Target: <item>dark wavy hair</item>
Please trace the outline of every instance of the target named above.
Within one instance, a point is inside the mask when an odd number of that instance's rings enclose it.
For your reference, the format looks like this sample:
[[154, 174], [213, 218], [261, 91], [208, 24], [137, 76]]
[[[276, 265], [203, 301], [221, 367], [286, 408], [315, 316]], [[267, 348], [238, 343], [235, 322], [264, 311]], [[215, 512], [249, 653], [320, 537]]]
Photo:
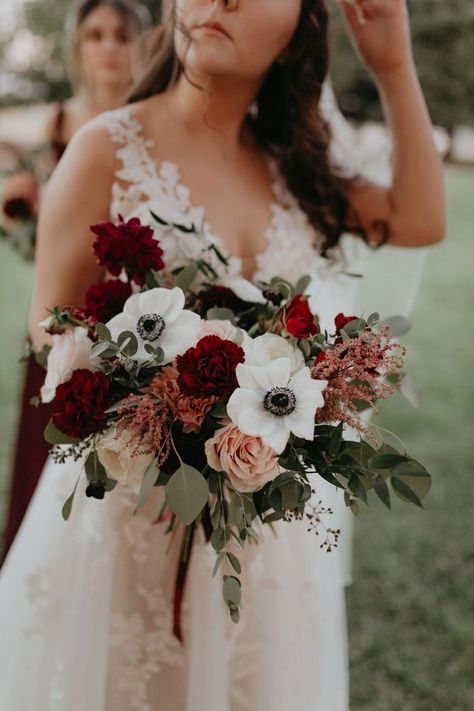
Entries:
[[[282, 60], [273, 62], [255, 100], [256, 110], [247, 117], [260, 146], [277, 160], [281, 174], [315, 229], [324, 236], [323, 253], [337, 244], [342, 234], [348, 232], [357, 234], [367, 241], [367, 235], [350, 206], [347, 195], [350, 185], [358, 176], [347, 178], [329, 160], [330, 127], [321, 114], [319, 106], [324, 81], [328, 73], [329, 61], [328, 31], [329, 15], [324, 0], [302, 0], [302, 10], [297, 28]], [[133, 90], [129, 101], [137, 101], [162, 92], [174, 84], [185, 70], [176, 53], [174, 35], [177, 24], [175, 0], [171, 0], [164, 14], [162, 24], [157, 29], [150, 47], [150, 59], [142, 77]]]

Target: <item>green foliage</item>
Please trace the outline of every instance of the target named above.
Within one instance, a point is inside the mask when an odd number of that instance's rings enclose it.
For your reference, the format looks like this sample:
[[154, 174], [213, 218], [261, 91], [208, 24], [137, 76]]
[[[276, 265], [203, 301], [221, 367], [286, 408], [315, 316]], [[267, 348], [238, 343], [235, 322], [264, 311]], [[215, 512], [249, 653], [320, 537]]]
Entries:
[[[448, 3], [444, 0], [409, 0], [414, 56], [421, 82], [434, 123], [441, 125], [449, 130], [459, 123], [474, 124], [474, 72], [472, 68], [472, 39], [474, 32], [474, 8], [471, 0], [452, 0]], [[370, 120], [380, 120], [382, 116], [380, 103], [375, 85], [369, 74], [355, 55], [347, 36], [340, 10], [336, 6], [333, 10], [332, 25], [332, 79], [341, 109], [348, 116], [358, 121]]]

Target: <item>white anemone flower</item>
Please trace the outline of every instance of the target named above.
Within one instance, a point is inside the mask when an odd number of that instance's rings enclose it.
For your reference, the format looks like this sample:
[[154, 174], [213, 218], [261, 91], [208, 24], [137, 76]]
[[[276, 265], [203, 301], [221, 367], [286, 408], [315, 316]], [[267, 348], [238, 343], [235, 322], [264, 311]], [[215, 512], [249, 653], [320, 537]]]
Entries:
[[294, 346], [286, 339], [276, 334], [266, 333], [253, 339], [245, 333], [242, 347], [245, 353], [245, 365], [256, 366], [266, 366], [278, 358], [289, 358], [291, 361], [291, 372], [294, 374], [303, 367], [305, 363], [303, 355], [300, 349]]
[[150, 359], [150, 355], [145, 351], [145, 345], [149, 344], [155, 349], [159, 347], [164, 351], [164, 364], [168, 363], [191, 347], [195, 345], [199, 337], [200, 323], [201, 319], [198, 315], [188, 310], [184, 310], [185, 298], [184, 292], [177, 287], [172, 289], [158, 288], [132, 295], [125, 303], [123, 312], [115, 316], [106, 324], [109, 329], [114, 340], [124, 331], [129, 331], [135, 334], [138, 340], [138, 350], [134, 358], [138, 361], [145, 361]]
[[303, 367], [293, 376], [291, 359], [283, 357], [275, 360], [265, 367], [241, 364], [237, 366], [236, 373], [239, 386], [231, 396], [227, 406], [227, 411], [234, 424], [245, 434], [258, 436], [278, 453], [283, 451], [292, 433], [298, 437], [308, 440], [313, 440], [316, 411], [325, 404], [322, 392], [327, 385], [327, 381], [312, 379], [309, 368]]

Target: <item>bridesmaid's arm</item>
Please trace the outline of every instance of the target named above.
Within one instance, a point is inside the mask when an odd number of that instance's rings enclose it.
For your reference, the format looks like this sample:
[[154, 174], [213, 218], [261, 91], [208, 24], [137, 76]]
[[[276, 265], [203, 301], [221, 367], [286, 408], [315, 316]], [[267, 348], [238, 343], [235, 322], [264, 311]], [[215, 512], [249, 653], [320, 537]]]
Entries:
[[392, 170], [392, 184], [386, 188], [362, 178], [356, 180], [348, 195], [350, 204], [371, 240], [377, 242], [381, 237], [375, 226], [383, 220], [388, 226], [388, 242], [399, 246], [416, 247], [434, 244], [444, 239], [446, 232], [446, 203], [442, 163], [436, 151], [433, 139], [433, 128], [420, 85], [412, 56], [410, 34], [405, 0], [352, 0], [342, 4], [351, 38], [363, 61], [375, 80], [381, 97], [385, 118], [393, 139]]
[[38, 323], [48, 316], [48, 308], [67, 305], [81, 307], [88, 287], [102, 277], [101, 269], [97, 264], [92, 250], [93, 236], [89, 229], [91, 224], [108, 218], [109, 214], [114, 167], [113, 148], [105, 128], [98, 126], [93, 122], [80, 130], [72, 140], [63, 158], [58, 165], [46, 189], [40, 212], [35, 268], [35, 281], [29, 323], [30, 334], [35, 349], [39, 349], [48, 341], [48, 337]]

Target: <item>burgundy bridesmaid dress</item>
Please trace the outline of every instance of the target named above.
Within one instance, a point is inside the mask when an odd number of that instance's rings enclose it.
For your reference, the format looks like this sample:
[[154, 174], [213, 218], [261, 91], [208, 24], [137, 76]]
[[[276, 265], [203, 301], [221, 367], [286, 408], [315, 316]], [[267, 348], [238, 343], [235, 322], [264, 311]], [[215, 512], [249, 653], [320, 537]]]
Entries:
[[[26, 364], [25, 377], [20, 409], [16, 444], [14, 453], [9, 502], [3, 538], [3, 558], [5, 557], [20, 526], [38, 482], [47, 458], [49, 447], [43, 437], [44, 430], [51, 416], [52, 405], [31, 406], [30, 402], [33, 397], [38, 396], [45, 377], [45, 370], [37, 364], [33, 356], [30, 356]], [[50, 145], [54, 165], [59, 161], [66, 147], [62, 139], [65, 114], [63, 104], [59, 103], [57, 109]]]

